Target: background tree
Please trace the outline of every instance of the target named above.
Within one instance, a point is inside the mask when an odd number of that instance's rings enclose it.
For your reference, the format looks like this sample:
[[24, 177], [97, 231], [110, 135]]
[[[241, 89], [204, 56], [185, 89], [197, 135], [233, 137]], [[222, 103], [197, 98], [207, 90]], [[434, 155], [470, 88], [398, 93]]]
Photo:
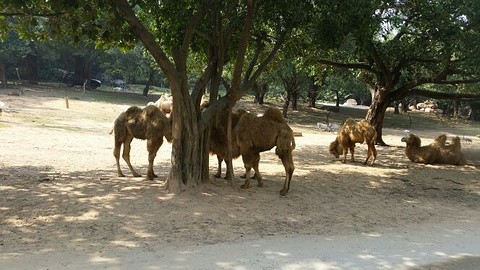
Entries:
[[[383, 120], [386, 109], [393, 101], [402, 99], [411, 95], [420, 95], [435, 98], [453, 98], [457, 99], [479, 97], [477, 89], [476, 95], [464, 95], [457, 93], [450, 94], [431, 91], [421, 87], [433, 84], [440, 85], [458, 85], [479, 82], [479, 58], [475, 56], [480, 44], [479, 14], [474, 11], [479, 9], [479, 3], [471, 1], [393, 1], [362, 0], [353, 2], [329, 1], [329, 12], [319, 12], [312, 30], [315, 42], [324, 54], [320, 63], [336, 67], [362, 70], [362, 78], [369, 88], [372, 96], [372, 103], [365, 117], [378, 131], [377, 143], [384, 144], [382, 137]], [[342, 54], [330, 52], [339, 52], [340, 47]]]
[[291, 101], [292, 104], [292, 110], [298, 110], [298, 99], [302, 94], [302, 90], [308, 89], [307, 88], [308, 79], [306, 74], [297, 68], [292, 59], [286, 59], [281, 66], [277, 69], [276, 73], [279, 78], [284, 89], [285, 90], [283, 112], [283, 116], [287, 119], [287, 111]]

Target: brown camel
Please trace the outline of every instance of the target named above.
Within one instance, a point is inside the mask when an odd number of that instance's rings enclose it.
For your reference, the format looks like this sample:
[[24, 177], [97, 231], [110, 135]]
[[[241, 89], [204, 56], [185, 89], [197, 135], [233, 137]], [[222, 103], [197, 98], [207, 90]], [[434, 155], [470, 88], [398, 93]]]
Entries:
[[258, 168], [260, 157], [260, 152], [268, 151], [276, 146], [276, 154], [282, 161], [286, 174], [284, 185], [280, 192], [281, 195], [286, 195], [290, 187], [290, 183], [294, 170], [294, 166], [292, 152], [295, 148], [295, 142], [292, 129], [288, 125], [284, 119], [280, 110], [273, 108], [268, 108], [265, 112], [263, 116], [259, 117], [249, 113], [243, 114], [234, 130], [236, 138], [236, 142], [239, 148], [246, 171], [246, 179], [244, 183], [241, 187], [245, 189], [250, 187], [250, 172], [253, 167], [259, 187], [263, 186], [263, 181]]
[[130, 170], [135, 177], [141, 176], [135, 171], [130, 162], [130, 157], [131, 141], [135, 138], [147, 140], [147, 149], [149, 154], [148, 158], [149, 164], [147, 174], [147, 179], [152, 179], [157, 176], [154, 173], [153, 168], [153, 164], [157, 151], [163, 143], [163, 136], [167, 139], [168, 143], [172, 141], [172, 131], [170, 119], [169, 119], [161, 112], [159, 108], [153, 105], [149, 105], [143, 109], [135, 106], [131, 107], [117, 117], [114, 123], [114, 129], [113, 127], [115, 141], [113, 154], [114, 154], [116, 161], [118, 176], [123, 177], [124, 175], [121, 170], [119, 165], [120, 149], [123, 143], [123, 152], [122, 157], [126, 162]]
[[367, 121], [363, 119], [358, 122], [351, 118], [348, 118], [345, 122], [342, 128], [338, 133], [335, 141], [331, 143], [329, 149], [330, 153], [339, 159], [340, 154], [343, 154], [343, 163], [345, 163], [347, 154], [350, 148], [351, 158], [353, 162], [355, 161], [354, 156], [354, 149], [356, 143], [367, 143], [368, 149], [367, 157], [364, 163], [366, 165], [370, 157], [373, 157], [371, 164], [373, 166], [377, 156], [377, 152], [375, 146], [376, 135], [376, 131]]
[[410, 134], [406, 137], [402, 138], [402, 142], [406, 142], [405, 154], [410, 161], [418, 163], [431, 164], [437, 163], [439, 164], [466, 165], [466, 160], [461, 150], [460, 137], [453, 137], [450, 144], [446, 145], [447, 138], [445, 134], [440, 135], [429, 145], [421, 146], [421, 139], [417, 136], [413, 134]]
[[[228, 150], [227, 137], [227, 113], [225, 112], [219, 116], [217, 122], [212, 128], [210, 140], [210, 154], [217, 154], [218, 166], [217, 172], [214, 176], [218, 178], [221, 177], [221, 165], [223, 161], [227, 159]], [[240, 117], [247, 112], [242, 109], [238, 109], [232, 114], [232, 132], [239, 121]], [[240, 156], [239, 148], [237, 146], [234, 134], [232, 133], [232, 158], [236, 158]], [[227, 166], [227, 176], [229, 171]]]

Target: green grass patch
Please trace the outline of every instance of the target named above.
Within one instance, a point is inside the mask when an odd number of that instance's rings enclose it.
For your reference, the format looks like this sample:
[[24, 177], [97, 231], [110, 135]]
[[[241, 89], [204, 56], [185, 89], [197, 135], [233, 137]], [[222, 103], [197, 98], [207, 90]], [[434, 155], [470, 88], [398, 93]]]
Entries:
[[40, 124], [41, 125], [36, 125], [37, 128], [55, 129], [58, 129], [68, 131], [76, 131], [74, 132], [82, 131], [82, 129], [77, 127], [67, 126], [52, 125]]

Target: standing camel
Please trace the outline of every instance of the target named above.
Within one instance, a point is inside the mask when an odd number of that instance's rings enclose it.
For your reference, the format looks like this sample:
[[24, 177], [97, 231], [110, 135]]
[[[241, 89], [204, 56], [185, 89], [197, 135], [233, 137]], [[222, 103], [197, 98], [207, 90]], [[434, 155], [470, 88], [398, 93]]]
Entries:
[[168, 143], [172, 141], [172, 134], [171, 121], [161, 112], [159, 108], [154, 105], [149, 105], [143, 109], [135, 106], [131, 107], [117, 117], [113, 126], [115, 144], [113, 153], [116, 161], [118, 176], [124, 177], [119, 165], [120, 149], [123, 143], [123, 152], [122, 157], [126, 162], [134, 177], [142, 176], [135, 171], [130, 162], [130, 157], [131, 141], [135, 138], [147, 140], [148, 159], [149, 163], [147, 174], [147, 179], [153, 180], [153, 178], [158, 176], [154, 174], [153, 168], [153, 164], [156, 154], [163, 142], [163, 136], [167, 139]]
[[282, 161], [286, 174], [284, 185], [280, 192], [281, 195], [286, 195], [290, 187], [290, 183], [294, 170], [294, 166], [292, 152], [295, 148], [295, 142], [292, 130], [285, 121], [280, 110], [275, 108], [268, 108], [262, 117], [258, 117], [249, 113], [243, 114], [234, 130], [236, 138], [236, 142], [239, 148], [246, 171], [246, 179], [244, 183], [241, 187], [245, 189], [249, 188], [250, 182], [250, 172], [253, 167], [259, 187], [263, 186], [263, 181], [258, 168], [260, 157], [260, 152], [268, 151], [276, 146], [275, 152]]

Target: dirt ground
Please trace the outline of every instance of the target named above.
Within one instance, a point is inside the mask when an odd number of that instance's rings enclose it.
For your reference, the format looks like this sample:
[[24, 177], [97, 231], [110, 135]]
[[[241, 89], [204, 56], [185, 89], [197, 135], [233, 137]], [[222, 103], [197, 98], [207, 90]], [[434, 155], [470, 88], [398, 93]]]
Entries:
[[[468, 161], [467, 166], [413, 164], [404, 156], [403, 129], [384, 129], [384, 140], [390, 147], [378, 147], [378, 161], [373, 167], [363, 165], [361, 161], [366, 153], [366, 145], [358, 145], [356, 151], [357, 162], [343, 164], [328, 153], [328, 144], [336, 138], [334, 133], [322, 131], [315, 125], [290, 124], [294, 130], [304, 135], [295, 139], [297, 147], [294, 151], [295, 171], [288, 196], [278, 196], [284, 180], [284, 169], [273, 150], [261, 154], [260, 169], [266, 182], [263, 188], [254, 186], [247, 190], [239, 189], [243, 167], [240, 158], [234, 161], [236, 180], [234, 189], [224, 180], [211, 177], [209, 183], [178, 195], [168, 193], [164, 188], [164, 181], [169, 170], [171, 145], [166, 142], [159, 151], [153, 167], [160, 178], [153, 181], [132, 177], [123, 159], [121, 165], [127, 177], [117, 177], [113, 154], [113, 136], [108, 133], [114, 119], [132, 103], [114, 104], [91, 100], [89, 92], [69, 99], [69, 109], [62, 93], [55, 93], [49, 88], [24, 88], [21, 96], [7, 95], [19, 89], [0, 89], [0, 99], [5, 105], [0, 121], [0, 261], [12, 260], [26, 254], [46, 254], [58, 252], [86, 252], [99, 254], [114, 250], [152, 251], [161, 246], [177, 247], [200, 246], [222, 243], [236, 243], [279, 236], [309, 236], [352, 235], [388, 229], [394, 231], [408, 226], [446, 222], [479, 222], [480, 215], [480, 138], [470, 135], [471, 143], [462, 140], [462, 149]], [[148, 162], [145, 141], [133, 140], [131, 160], [138, 172], [145, 176]], [[411, 130], [428, 143], [444, 130]], [[211, 175], [216, 171], [216, 156], [210, 159]], [[454, 128], [448, 130], [448, 135], [456, 135]], [[156, 98], [151, 96], [144, 104]]]

